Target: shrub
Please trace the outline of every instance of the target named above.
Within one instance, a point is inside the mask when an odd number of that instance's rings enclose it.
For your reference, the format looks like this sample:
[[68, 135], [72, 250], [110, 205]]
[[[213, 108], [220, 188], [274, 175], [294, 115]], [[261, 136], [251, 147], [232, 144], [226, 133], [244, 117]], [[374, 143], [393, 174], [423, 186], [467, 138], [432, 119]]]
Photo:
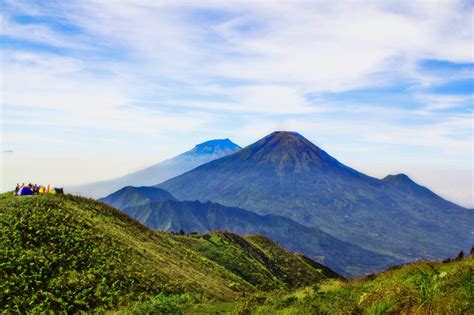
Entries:
[[191, 303], [195, 302], [192, 296], [188, 294], [180, 294], [168, 295], [161, 293], [147, 300], [133, 304], [133, 305], [125, 310], [124, 310], [119, 313], [126, 314], [183, 314], [184, 309]]

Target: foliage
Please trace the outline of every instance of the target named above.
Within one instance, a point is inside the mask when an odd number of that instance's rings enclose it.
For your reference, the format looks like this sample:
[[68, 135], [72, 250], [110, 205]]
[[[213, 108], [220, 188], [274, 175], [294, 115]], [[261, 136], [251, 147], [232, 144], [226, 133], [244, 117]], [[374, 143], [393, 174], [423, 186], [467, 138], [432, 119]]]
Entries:
[[0, 235], [0, 303], [6, 311], [15, 311], [22, 313], [29, 311], [36, 312], [47, 310], [72, 313], [81, 310], [87, 310], [102, 306], [111, 308], [146, 295], [176, 289], [169, 286], [165, 286], [159, 274], [151, 272], [147, 267], [141, 268], [141, 261], [134, 261], [138, 251], [114, 236], [101, 225], [95, 224], [93, 216], [95, 208], [84, 209], [95, 205], [90, 203], [81, 204], [83, 209], [79, 209], [74, 197], [46, 196], [1, 199]]
[[[393, 258], [372, 252], [350, 243], [339, 240], [321, 230], [300, 224], [286, 217], [271, 215], [261, 215], [239, 208], [223, 206], [217, 203], [193, 201], [178, 201], [161, 189], [146, 187], [126, 187], [101, 200], [115, 207], [139, 221], [151, 229], [173, 232], [196, 232], [205, 233], [211, 230], [223, 230], [242, 235], [258, 233], [267, 236], [282, 246], [289, 250], [303, 253], [312, 259], [326, 265], [339, 274], [348, 277], [384, 269], [388, 264], [401, 262]], [[148, 192], [155, 190], [155, 197], [150, 197]]]
[[202, 235], [194, 236], [193, 249], [204, 256], [238, 275], [247, 282], [259, 289], [264, 290], [296, 288], [318, 282], [324, 279], [329, 278], [337, 277], [337, 275], [327, 268], [314, 262], [310, 263], [299, 255], [289, 253], [277, 245], [267, 238], [260, 236], [246, 236], [242, 237], [234, 234], [222, 231], [217, 231]]
[[[253, 251], [264, 258], [269, 244], [242, 246], [251, 243], [236, 235], [226, 234], [226, 246], [212, 249], [219, 259], [210, 256], [197, 249], [197, 243], [215, 239], [216, 233], [206, 237], [198, 235], [174, 235], [150, 230], [121, 212], [97, 201], [70, 195], [46, 195], [15, 197], [10, 194], [0, 195], [0, 309], [7, 313], [39, 313], [47, 311], [58, 313], [74, 313], [82, 311], [124, 309], [136, 309], [138, 313], [180, 312], [186, 304], [207, 299], [233, 300], [261, 289], [282, 289], [300, 283], [306, 284], [303, 277], [313, 274], [312, 280], [323, 279], [316, 267], [306, 262], [300, 264], [301, 272], [289, 280], [272, 273], [280, 267], [279, 262], [268, 259], [258, 261], [259, 267], [253, 270], [250, 278], [243, 272], [253, 261], [246, 258], [254, 257], [248, 251]], [[228, 255], [226, 248], [238, 249], [238, 255]], [[273, 286], [265, 285], [269, 276], [276, 279]], [[288, 260], [297, 257], [281, 249]]]
[[470, 314], [474, 313], [474, 258], [470, 257], [464, 259], [443, 264], [439, 263], [418, 263], [387, 271], [374, 277], [346, 282], [338, 280], [328, 280], [315, 287], [302, 289], [292, 293], [281, 296], [273, 293], [267, 295], [264, 301], [253, 302], [250, 299], [235, 306], [236, 309], [244, 307], [250, 314]]
[[124, 315], [143, 314], [164, 314], [168, 315], [177, 314], [183, 314], [186, 307], [199, 301], [195, 297], [188, 293], [184, 294], [179, 294], [167, 295], [163, 293], [157, 294], [159, 295], [154, 296], [147, 300], [143, 301], [137, 302], [129, 306], [122, 310], [118, 311], [118, 314]]

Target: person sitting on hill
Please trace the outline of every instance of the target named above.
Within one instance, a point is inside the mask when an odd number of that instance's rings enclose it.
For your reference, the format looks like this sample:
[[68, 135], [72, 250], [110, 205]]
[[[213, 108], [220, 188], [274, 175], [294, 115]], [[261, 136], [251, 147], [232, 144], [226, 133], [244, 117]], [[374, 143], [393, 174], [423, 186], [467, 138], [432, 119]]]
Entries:
[[20, 189], [20, 187], [19, 183], [17, 183], [15, 189], [14, 195], [17, 196]]

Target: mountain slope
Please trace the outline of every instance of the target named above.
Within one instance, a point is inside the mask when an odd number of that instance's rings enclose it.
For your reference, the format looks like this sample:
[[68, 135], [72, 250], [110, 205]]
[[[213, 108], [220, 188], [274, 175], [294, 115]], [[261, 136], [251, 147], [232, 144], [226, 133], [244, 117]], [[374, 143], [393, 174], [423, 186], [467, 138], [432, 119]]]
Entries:
[[[473, 256], [447, 263], [421, 262], [414, 264], [392, 269], [385, 272], [362, 279], [346, 282], [335, 280], [328, 280], [319, 285], [302, 289], [290, 294], [270, 294], [262, 298], [244, 303], [235, 303], [229, 304], [228, 310], [243, 309], [249, 314], [292, 314], [296, 315], [315, 314], [416, 314], [420, 315], [429, 314], [474, 314], [474, 259]], [[193, 314], [197, 309], [203, 313], [213, 313], [214, 304], [209, 304], [189, 308], [189, 314]]]
[[85, 196], [96, 198], [103, 197], [125, 186], [150, 186], [181, 174], [207, 162], [220, 158], [239, 151], [240, 147], [228, 139], [215, 139], [197, 145], [191, 150], [174, 157], [141, 170], [118, 178], [76, 186], [70, 187], [68, 191]]
[[[251, 237], [245, 238], [226, 233], [225, 248], [215, 241], [214, 235], [182, 236], [159, 232], [154, 232], [117, 210], [99, 202], [70, 195], [49, 195], [14, 197], [9, 193], [0, 196], [0, 304], [5, 312], [38, 313], [47, 310], [72, 313], [92, 310], [98, 308], [113, 309], [134, 301], [146, 299], [161, 293], [170, 294], [192, 293], [225, 300], [234, 299], [241, 296], [243, 292], [253, 292], [269, 289], [290, 289], [297, 285], [304, 285], [334, 276], [333, 272], [323, 266], [312, 263], [301, 257], [281, 250], [279, 258], [272, 258], [270, 254], [277, 246], [269, 241], [267, 245], [254, 243]], [[302, 272], [292, 274], [280, 272], [289, 268], [289, 261]], [[233, 251], [232, 264], [227, 264], [229, 248]], [[214, 255], [205, 255], [201, 249], [207, 247]], [[253, 269], [252, 275], [240, 271], [245, 268]], [[268, 279], [273, 279], [270, 286]], [[241, 269], [235, 268], [236, 263]]]
[[127, 186], [111, 194], [104, 198], [99, 199], [99, 201], [103, 202], [113, 207], [118, 209], [122, 209], [130, 207], [134, 207], [142, 205], [146, 205], [152, 203], [160, 202], [166, 200], [176, 200], [170, 193], [164, 190], [154, 187], [139, 187]]
[[468, 248], [474, 241], [474, 212], [445, 200], [401, 175], [389, 177], [381, 180], [367, 176], [344, 165], [300, 135], [292, 132], [275, 132], [234, 154], [208, 163], [158, 185], [181, 200], [213, 201], [228, 206], [240, 207], [262, 214], [274, 214], [286, 216], [302, 224], [319, 228], [337, 238], [383, 254], [388, 254], [404, 260], [429, 259], [452, 256], [460, 250]]
[[[210, 202], [202, 203], [198, 201], [178, 201], [173, 198], [164, 198], [157, 202], [144, 204], [140, 201], [137, 206], [125, 207], [119, 203], [112, 203], [118, 199], [127, 199], [126, 196], [139, 194], [143, 187], [130, 189], [124, 189], [100, 200], [110, 205], [119, 208], [125, 213], [138, 220], [143, 224], [153, 229], [165, 231], [179, 231], [203, 233], [214, 230], [224, 230], [242, 235], [249, 234], [260, 234], [268, 237], [289, 250], [300, 252], [345, 276], [358, 276], [382, 270], [388, 266], [400, 263], [400, 260], [390, 257], [374, 253], [347, 242], [341, 241], [317, 229], [302, 225], [286, 217], [273, 215], [261, 215], [235, 207], [226, 207], [219, 204]], [[157, 195], [164, 195], [163, 190], [156, 188], [151, 188], [156, 190]], [[109, 197], [123, 195], [123, 198], [111, 198]]]
[[268, 290], [287, 288], [298, 288], [314, 281], [318, 282], [327, 278], [339, 278], [341, 277], [330, 269], [299, 254], [290, 254], [285, 250], [266, 237], [259, 235], [251, 235], [241, 236], [224, 231], [213, 231], [208, 234], [200, 235], [191, 235], [186, 238], [179, 238], [186, 247], [190, 247], [203, 256], [217, 263], [259, 289]]

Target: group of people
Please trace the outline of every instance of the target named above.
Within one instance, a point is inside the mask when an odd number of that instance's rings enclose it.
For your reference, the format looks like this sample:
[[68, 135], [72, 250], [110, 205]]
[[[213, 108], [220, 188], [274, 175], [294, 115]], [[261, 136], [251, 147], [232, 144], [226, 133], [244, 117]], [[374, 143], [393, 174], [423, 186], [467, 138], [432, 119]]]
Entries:
[[17, 183], [17, 184], [15, 188], [14, 195], [17, 196], [29, 195], [47, 193], [58, 194], [62, 194], [64, 193], [63, 188], [55, 188], [51, 189], [49, 184], [46, 186], [29, 183], [28, 185], [22, 184], [21, 185]]

